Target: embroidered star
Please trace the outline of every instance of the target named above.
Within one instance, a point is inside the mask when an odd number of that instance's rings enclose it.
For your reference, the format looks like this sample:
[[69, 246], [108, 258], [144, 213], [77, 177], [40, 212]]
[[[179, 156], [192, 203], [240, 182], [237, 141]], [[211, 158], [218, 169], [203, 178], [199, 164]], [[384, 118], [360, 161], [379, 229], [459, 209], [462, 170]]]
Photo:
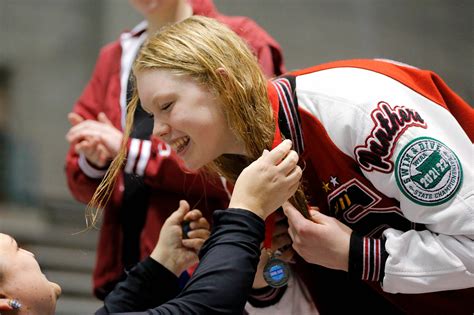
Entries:
[[323, 186], [322, 184], [322, 189], [326, 192], [330, 191], [332, 189], [329, 187], [329, 183], [330, 182], [326, 183], [324, 181], [322, 182]]
[[335, 187], [340, 184], [338, 182], [337, 180], [337, 177], [335, 177], [331, 176], [330, 179], [330, 181], [334, 188]]

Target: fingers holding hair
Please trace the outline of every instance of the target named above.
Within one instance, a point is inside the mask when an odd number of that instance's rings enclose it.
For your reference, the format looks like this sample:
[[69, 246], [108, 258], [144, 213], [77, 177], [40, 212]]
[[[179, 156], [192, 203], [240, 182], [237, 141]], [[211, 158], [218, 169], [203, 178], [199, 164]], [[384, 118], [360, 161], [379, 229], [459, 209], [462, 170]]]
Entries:
[[280, 169], [287, 175], [294, 171], [297, 166], [298, 160], [299, 162], [299, 157], [296, 151], [292, 150], [290, 150], [277, 167]]
[[267, 154], [265, 156], [272, 164], [277, 165], [287, 156], [291, 149], [292, 145], [292, 144], [291, 140], [286, 139], [273, 149]]

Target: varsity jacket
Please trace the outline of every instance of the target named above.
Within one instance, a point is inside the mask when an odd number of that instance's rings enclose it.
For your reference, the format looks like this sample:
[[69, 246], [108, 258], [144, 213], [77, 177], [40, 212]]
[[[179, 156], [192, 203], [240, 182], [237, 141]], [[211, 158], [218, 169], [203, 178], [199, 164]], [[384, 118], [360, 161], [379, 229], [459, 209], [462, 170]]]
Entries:
[[[128, 154], [124, 172], [136, 175], [144, 179], [145, 184], [151, 189], [144, 227], [141, 232], [140, 250], [141, 258], [146, 257], [155, 246], [162, 222], [178, 207], [180, 198], [188, 200], [191, 207], [201, 209], [209, 220], [211, 210], [226, 208], [228, 201], [228, 194], [222, 187], [221, 179], [210, 179], [199, 174], [184, 173], [176, 155], [167, 144], [155, 138], [144, 140], [131, 138], [128, 144]], [[95, 120], [100, 112], [104, 112], [117, 129], [123, 130], [125, 126], [127, 86], [132, 64], [139, 49], [147, 36], [146, 23], [142, 22], [131, 31], [123, 33], [118, 40], [107, 45], [101, 50], [91, 78], [72, 110], [86, 119]], [[124, 268], [122, 261], [122, 224], [120, 214], [124, 193], [123, 173], [119, 179], [110, 201], [105, 210], [102, 223], [94, 273], [94, 293], [101, 299], [108, 293], [123, 274]], [[282, 52], [278, 43], [253, 21], [245, 17], [231, 17], [220, 14], [210, 0], [190, 0], [195, 14], [208, 16], [226, 24], [249, 43], [260, 62], [264, 71], [269, 77], [284, 72]], [[76, 154], [72, 146], [67, 153], [65, 169], [69, 188], [74, 197], [80, 202], [88, 203], [106, 171], [96, 169], [81, 155]]]
[[[331, 313], [330, 301], [345, 301], [343, 282], [362, 281], [402, 311], [409, 313], [461, 313], [472, 314], [474, 293], [474, 177], [473, 168], [474, 110], [458, 96], [434, 73], [386, 60], [352, 60], [326, 64], [294, 72], [271, 81], [268, 87], [271, 103], [278, 111], [279, 128], [285, 137], [291, 139], [303, 162], [305, 187], [310, 204], [317, 206], [326, 214], [335, 217], [353, 230], [351, 238], [348, 277], [331, 270], [314, 266], [317, 270], [302, 276], [311, 291], [321, 313]], [[370, 309], [370, 301], [365, 296], [361, 296], [366, 309]], [[336, 292], [330, 292], [329, 287], [334, 287]]]

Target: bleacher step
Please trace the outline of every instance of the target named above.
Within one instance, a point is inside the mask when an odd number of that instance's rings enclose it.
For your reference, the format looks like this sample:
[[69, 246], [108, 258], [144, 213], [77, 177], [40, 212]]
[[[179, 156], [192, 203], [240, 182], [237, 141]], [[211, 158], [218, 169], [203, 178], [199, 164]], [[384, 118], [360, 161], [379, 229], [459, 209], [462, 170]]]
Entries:
[[96, 310], [100, 308], [103, 304], [102, 302], [92, 298], [88, 298], [68, 296], [64, 296], [59, 299], [57, 305], [56, 311], [56, 315], [90, 315], [94, 314]]
[[44, 271], [47, 278], [51, 281], [60, 284], [64, 296], [90, 297], [92, 289], [92, 282], [90, 273], [84, 273], [74, 272], [63, 270], [56, 270], [48, 269]]
[[93, 250], [59, 247], [55, 247], [43, 245], [35, 245], [29, 244], [23, 247], [33, 253], [34, 253], [39, 263], [43, 269], [69, 270], [70, 271], [83, 272], [92, 274], [95, 262], [95, 251]]

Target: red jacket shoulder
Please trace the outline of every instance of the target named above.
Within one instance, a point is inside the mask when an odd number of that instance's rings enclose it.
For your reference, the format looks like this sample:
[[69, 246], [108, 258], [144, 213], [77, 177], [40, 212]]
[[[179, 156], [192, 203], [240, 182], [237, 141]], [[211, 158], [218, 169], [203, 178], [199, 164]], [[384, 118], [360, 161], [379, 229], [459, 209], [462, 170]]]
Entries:
[[[262, 63], [267, 63], [261, 58], [270, 59], [272, 60], [267, 62], [273, 63], [273, 68], [271, 72], [275, 75], [283, 74], [286, 70], [284, 66], [284, 62], [282, 49], [278, 42], [253, 20], [247, 17], [239, 16], [231, 16], [219, 15], [214, 18], [220, 22], [228, 26], [237, 34], [246, 41], [255, 54], [259, 58], [259, 62], [265, 67]], [[264, 57], [267, 53], [271, 56]]]

